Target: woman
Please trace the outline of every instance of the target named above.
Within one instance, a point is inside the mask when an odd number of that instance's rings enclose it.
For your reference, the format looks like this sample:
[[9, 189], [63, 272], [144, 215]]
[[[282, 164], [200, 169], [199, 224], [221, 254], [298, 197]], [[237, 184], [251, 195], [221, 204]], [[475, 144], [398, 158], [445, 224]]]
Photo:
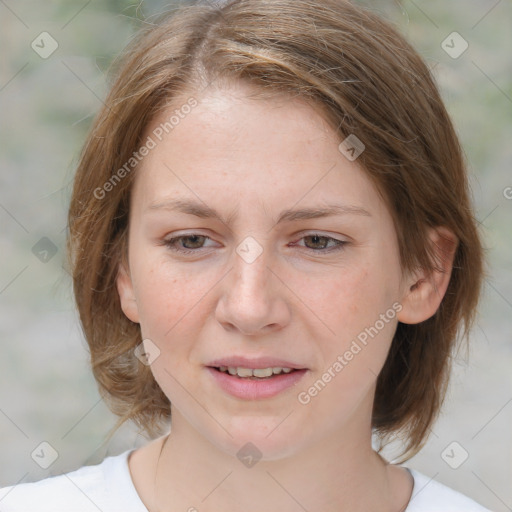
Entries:
[[235, 0], [216, 7], [204, 4], [184, 7], [144, 31], [129, 45], [104, 109], [99, 113], [81, 155], [69, 211], [69, 251], [77, 305], [90, 349], [93, 373], [120, 423], [131, 419], [152, 439], [146, 446], [64, 475], [3, 490], [2, 510], [245, 511], [486, 511], [478, 503], [408, 467], [387, 462], [372, 446], [372, 432], [384, 442], [399, 433], [404, 439], [403, 462], [419, 451], [442, 405], [450, 370], [450, 354], [460, 334], [467, 335], [476, 309], [482, 281], [482, 248], [470, 202], [466, 172], [455, 132], [427, 67], [415, 51], [390, 25], [371, 12], [340, 0]]

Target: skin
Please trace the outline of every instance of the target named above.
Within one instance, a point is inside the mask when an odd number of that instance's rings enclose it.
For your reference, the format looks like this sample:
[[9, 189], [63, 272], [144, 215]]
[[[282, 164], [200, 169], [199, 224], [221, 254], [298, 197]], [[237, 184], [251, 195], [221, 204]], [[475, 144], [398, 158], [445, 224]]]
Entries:
[[[364, 171], [337, 150], [340, 140], [315, 108], [298, 98], [251, 99], [252, 88], [246, 84], [234, 83], [193, 95], [200, 102], [143, 160], [137, 171], [131, 199], [128, 260], [120, 268], [117, 285], [123, 311], [161, 351], [151, 366], [153, 375], [172, 404], [172, 433], [132, 452], [129, 465], [134, 484], [148, 510], [250, 511], [277, 510], [284, 512], [403, 511], [410, 498], [414, 481], [406, 469], [386, 463], [371, 447], [371, 414], [377, 376], [385, 361], [398, 321], [417, 324], [436, 313], [449, 281], [456, 238], [445, 228], [430, 231], [431, 240], [439, 245], [445, 272], [404, 274], [400, 268], [397, 238], [391, 215]], [[213, 359], [231, 355], [287, 357], [309, 369], [297, 385], [270, 399], [244, 400], [225, 394], [214, 382], [204, 366]], [[402, 309], [306, 406], [298, 402], [297, 393], [308, 389], [349, 347], [359, 333], [377, 321], [396, 302]], [[275, 224], [280, 211], [290, 208], [323, 207], [327, 203], [361, 206], [371, 215], [347, 214]], [[230, 223], [162, 209], [146, 211], [149, 205], [177, 197], [194, 199], [218, 210]], [[255, 239], [263, 251], [250, 265], [235, 250], [248, 235]], [[261, 461], [248, 469], [237, 459], [237, 451], [249, 441], [262, 453]], [[180, 255], [164, 245], [162, 240], [195, 233], [208, 239], [182, 239], [178, 246], [197, 251], [191, 255]], [[151, 122], [145, 137], [170, 116], [183, 98]], [[309, 238], [315, 234], [348, 242], [338, 251], [328, 251], [336, 242]]]

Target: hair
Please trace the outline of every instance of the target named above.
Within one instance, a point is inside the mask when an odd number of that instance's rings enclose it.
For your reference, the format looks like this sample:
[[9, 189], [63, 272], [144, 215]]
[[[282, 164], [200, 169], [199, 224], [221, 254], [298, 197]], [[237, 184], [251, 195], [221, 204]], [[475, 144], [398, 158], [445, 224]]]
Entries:
[[430, 273], [436, 269], [435, 253], [427, 235], [429, 227], [447, 226], [458, 238], [448, 290], [434, 316], [413, 326], [399, 322], [384, 366], [378, 377], [372, 416], [372, 429], [384, 441], [399, 433], [404, 441], [404, 461], [422, 448], [444, 400], [450, 372], [452, 352], [460, 335], [469, 341], [469, 331], [475, 316], [484, 274], [483, 248], [470, 202], [470, 192], [463, 154], [453, 126], [430, 71], [419, 55], [391, 24], [373, 12], [342, 0], [236, 0], [216, 5], [182, 5], [137, 33], [114, 66], [115, 77], [104, 106], [98, 113], [80, 155], [69, 208], [67, 250], [76, 303], [89, 349], [93, 374], [111, 410], [120, 417], [115, 430], [129, 419], [152, 438], [169, 426], [172, 405], [154, 379], [149, 367], [138, 360], [133, 351], [142, 342], [140, 325], [129, 320], [122, 311], [115, 280], [121, 263], [127, 261], [127, 239], [131, 189], [137, 165], [127, 171], [126, 164], [143, 143], [143, 133], [153, 118], [175, 100], [198, 92], [209, 84], [240, 80], [252, 84], [263, 97], [283, 95], [303, 98], [322, 112], [341, 140], [354, 133], [366, 147], [356, 161], [375, 185], [390, 211], [397, 234], [401, 267], [404, 272], [421, 268]]

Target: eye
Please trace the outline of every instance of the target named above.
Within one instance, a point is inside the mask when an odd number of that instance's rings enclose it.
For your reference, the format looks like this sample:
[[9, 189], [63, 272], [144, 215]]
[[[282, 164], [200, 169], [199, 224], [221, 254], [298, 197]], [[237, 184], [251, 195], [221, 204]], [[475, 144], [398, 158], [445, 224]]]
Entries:
[[[300, 240], [305, 240], [306, 248], [316, 252], [326, 253], [343, 249], [345, 244], [349, 243], [329, 236], [322, 235], [318, 233], [312, 233], [314, 234], [309, 234], [301, 238]], [[307, 247], [307, 245], [312, 245], [315, 247]], [[334, 244], [328, 247], [329, 242], [330, 243]]]
[[[205, 248], [204, 243], [207, 240], [211, 240], [209, 237], [196, 233], [183, 235], [164, 240], [164, 245], [174, 252], [185, 254], [197, 253], [201, 249]], [[305, 246], [301, 246], [311, 251], [319, 253], [328, 253], [343, 249], [348, 242], [328, 236], [322, 235], [318, 233], [313, 233], [305, 236], [300, 239], [305, 241]], [[312, 245], [315, 247], [308, 247]]]
[[[189, 234], [175, 237], [165, 240], [164, 243], [168, 248], [175, 252], [187, 254], [195, 252], [199, 249], [203, 248], [202, 243], [210, 237], [198, 234]], [[181, 242], [185, 242], [186, 247], [184, 249]], [[192, 246], [191, 248], [186, 246]]]

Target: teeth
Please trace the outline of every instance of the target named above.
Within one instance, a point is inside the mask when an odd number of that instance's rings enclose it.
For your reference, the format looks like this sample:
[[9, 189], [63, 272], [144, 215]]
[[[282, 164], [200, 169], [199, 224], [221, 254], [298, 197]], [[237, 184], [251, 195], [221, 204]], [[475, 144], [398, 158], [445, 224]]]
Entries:
[[252, 373], [249, 369], [248, 371], [254, 375], [256, 377], [268, 377], [272, 375], [273, 375], [273, 368], [267, 368], [263, 369], [256, 369], [252, 370]]
[[238, 367], [230, 367], [222, 366], [218, 369], [223, 372], [227, 372], [231, 375], [243, 378], [253, 377], [262, 378], [267, 378], [277, 374], [285, 373], [289, 373], [293, 370], [290, 368], [274, 367], [270, 367], [262, 369], [254, 369]]
[[[253, 370], [249, 369], [241, 368], [236, 368], [236, 372], [239, 377], [249, 377], [253, 376]], [[231, 368], [229, 368], [230, 374], [231, 372]]]

